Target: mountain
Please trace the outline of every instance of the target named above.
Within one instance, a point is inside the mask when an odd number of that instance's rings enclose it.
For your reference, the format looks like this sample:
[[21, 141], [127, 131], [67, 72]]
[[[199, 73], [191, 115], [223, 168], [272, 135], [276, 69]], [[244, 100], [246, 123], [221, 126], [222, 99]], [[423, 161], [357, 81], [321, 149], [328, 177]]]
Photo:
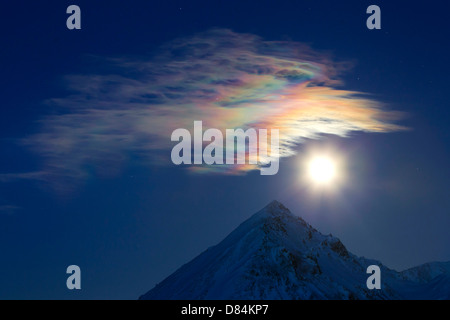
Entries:
[[[400, 273], [383, 266], [380, 262], [356, 256], [348, 251], [339, 239], [330, 235], [323, 235], [299, 217], [294, 215], [281, 203], [273, 201], [239, 226], [220, 243], [210, 248], [182, 267], [140, 298], [144, 300], [163, 299], [192, 300], [199, 299], [389, 299], [450, 299], [450, 263], [429, 263]], [[379, 265], [381, 272], [381, 290], [369, 290], [365, 284], [369, 275], [366, 271], [369, 265]]]

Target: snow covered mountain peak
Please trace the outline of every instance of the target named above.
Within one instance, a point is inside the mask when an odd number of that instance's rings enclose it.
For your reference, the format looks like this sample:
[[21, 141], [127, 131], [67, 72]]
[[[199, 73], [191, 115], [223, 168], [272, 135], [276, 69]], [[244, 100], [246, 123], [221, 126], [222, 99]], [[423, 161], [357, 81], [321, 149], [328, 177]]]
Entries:
[[269, 213], [275, 215], [281, 215], [285, 214], [288, 215], [292, 215], [292, 214], [289, 209], [284, 206], [283, 204], [276, 200], [274, 200], [268, 204], [263, 210], [265, 210]]
[[296, 233], [312, 232], [317, 233], [317, 231], [300, 217], [292, 214], [290, 210], [281, 203], [275, 200], [271, 202], [261, 210], [256, 213], [246, 221], [242, 225], [248, 224], [257, 225], [262, 228], [265, 228], [267, 232], [271, 228], [271, 232], [279, 231], [283, 231], [284, 234], [286, 234], [289, 225], [291, 230], [293, 225]]
[[[339, 239], [329, 235], [323, 235], [299, 217], [294, 215], [284, 205], [277, 201], [272, 202], [245, 221], [218, 244], [210, 248], [182, 267], [139, 299], [319, 299], [419, 299], [436, 298], [447, 299], [450, 295], [450, 290], [447, 285], [450, 281], [450, 271], [445, 264], [419, 267], [400, 273], [383, 266], [380, 262], [358, 257], [349, 252]], [[366, 286], [367, 266], [377, 264], [382, 269], [382, 290], [369, 290]]]

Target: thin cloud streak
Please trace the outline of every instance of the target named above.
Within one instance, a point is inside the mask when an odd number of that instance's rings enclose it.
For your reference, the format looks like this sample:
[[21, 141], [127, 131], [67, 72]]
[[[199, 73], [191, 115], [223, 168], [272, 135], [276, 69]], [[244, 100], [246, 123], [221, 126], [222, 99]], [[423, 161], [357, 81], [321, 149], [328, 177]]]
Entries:
[[35, 171], [37, 172], [32, 172], [12, 173], [6, 173], [0, 174], [0, 182], [7, 183], [7, 182], [11, 182], [23, 180], [39, 180], [46, 181], [49, 174], [49, 173], [42, 171]]
[[21, 209], [20, 207], [12, 205], [0, 205], [0, 215], [12, 215], [17, 212], [16, 211]]

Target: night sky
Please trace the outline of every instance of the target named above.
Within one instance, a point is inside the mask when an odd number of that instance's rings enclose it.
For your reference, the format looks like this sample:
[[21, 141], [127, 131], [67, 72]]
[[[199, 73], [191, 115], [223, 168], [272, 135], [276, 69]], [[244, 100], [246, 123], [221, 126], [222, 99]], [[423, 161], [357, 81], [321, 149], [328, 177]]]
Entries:
[[[209, 1], [28, 1], [16, 0], [0, 7], [0, 89], [0, 299], [136, 299], [179, 267], [222, 239], [243, 221], [276, 198], [324, 234], [333, 233], [354, 254], [375, 259], [398, 271], [427, 262], [450, 260], [450, 165], [450, 143], [448, 86], [450, 49], [449, 4], [442, 1]], [[291, 148], [294, 155], [281, 158], [279, 174], [263, 177], [258, 170], [220, 173], [213, 170], [199, 173], [184, 166], [176, 166], [170, 162], [170, 133], [182, 119], [197, 111], [211, 85], [190, 84], [189, 74], [173, 87], [172, 71], [160, 67], [169, 61], [189, 64], [189, 53], [177, 52], [169, 59], [164, 53], [179, 42], [184, 44], [199, 39], [213, 44], [225, 37], [231, 38], [226, 51], [212, 51], [211, 55], [224, 53], [231, 60], [248, 39], [275, 52], [276, 42], [283, 41], [283, 50], [301, 44], [309, 46], [314, 57], [321, 57], [321, 63], [339, 64], [338, 89], [366, 94], [351, 106], [358, 115], [369, 100], [382, 106], [385, 124], [379, 131], [366, 129], [374, 123], [364, 122], [361, 129], [343, 128], [342, 134], [323, 134], [307, 137]], [[305, 158], [312, 150], [329, 150], [345, 159], [345, 180], [331, 192], [313, 192], [302, 180]], [[238, 98], [230, 94], [222, 110], [228, 111], [248, 99], [254, 105], [263, 108], [259, 93], [250, 92], [237, 83]], [[82, 291], [71, 291], [66, 288], [66, 267], [73, 264], [80, 266], [82, 273]], [[82, 30], [68, 30], [66, 8], [73, 3], [81, 7]], [[366, 9], [371, 3], [381, 7], [381, 30], [368, 30]], [[214, 72], [201, 67], [191, 74], [221, 79], [226, 66]], [[147, 104], [161, 111], [157, 115], [134, 112], [143, 98]], [[267, 89], [289, 81], [269, 75]], [[230, 117], [229, 124], [239, 118], [244, 123], [259, 111]], [[224, 115], [214, 113], [207, 119], [223, 124]], [[250, 45], [251, 58], [261, 53]], [[193, 88], [203, 92], [202, 96], [193, 95]], [[207, 54], [195, 58], [210, 61]], [[200, 114], [205, 115], [208, 111], [205, 103]], [[112, 118], [119, 109], [120, 119]], [[234, 87], [221, 84], [224, 90]]]

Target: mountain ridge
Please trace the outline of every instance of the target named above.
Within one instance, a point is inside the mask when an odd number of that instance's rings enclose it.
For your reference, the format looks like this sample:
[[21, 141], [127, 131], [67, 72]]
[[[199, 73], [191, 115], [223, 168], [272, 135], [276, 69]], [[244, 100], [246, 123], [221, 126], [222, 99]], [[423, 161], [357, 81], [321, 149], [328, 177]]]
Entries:
[[[186, 300], [209, 299], [213, 300], [232, 299], [449, 299], [450, 295], [447, 284], [450, 283], [450, 263], [438, 263], [426, 264], [400, 272], [388, 268], [378, 261], [356, 256], [349, 251], [339, 239], [330, 235], [323, 235], [300, 217], [295, 215], [281, 203], [274, 200], [242, 223], [218, 244], [209, 248], [189, 262], [184, 265], [145, 294], [139, 299], [169, 299]], [[366, 272], [368, 266], [374, 264], [381, 267], [382, 290], [369, 290], [366, 286], [366, 281], [369, 276]]]

